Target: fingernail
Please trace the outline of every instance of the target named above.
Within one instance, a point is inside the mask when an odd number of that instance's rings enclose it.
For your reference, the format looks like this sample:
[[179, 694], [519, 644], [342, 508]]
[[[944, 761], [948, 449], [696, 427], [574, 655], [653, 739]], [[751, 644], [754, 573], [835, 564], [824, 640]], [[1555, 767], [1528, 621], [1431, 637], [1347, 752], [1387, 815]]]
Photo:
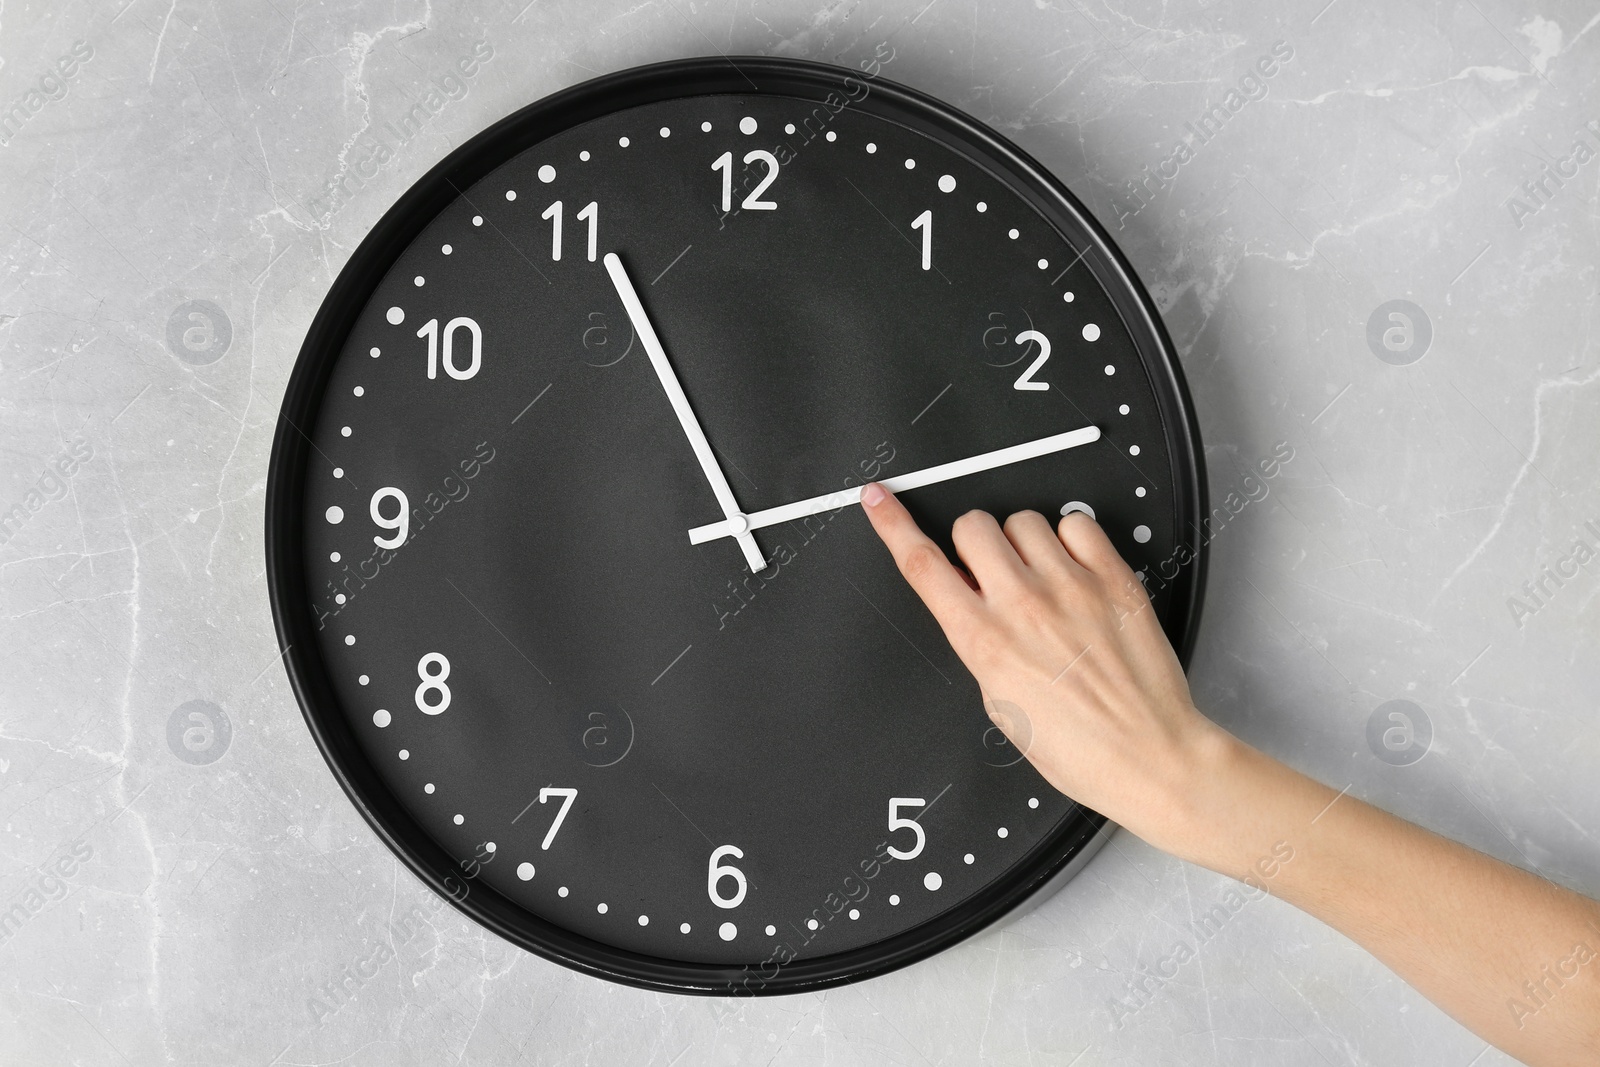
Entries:
[[879, 484], [874, 482], [867, 485], [863, 490], [861, 499], [863, 504], [868, 507], [873, 507], [879, 504], [888, 494]]

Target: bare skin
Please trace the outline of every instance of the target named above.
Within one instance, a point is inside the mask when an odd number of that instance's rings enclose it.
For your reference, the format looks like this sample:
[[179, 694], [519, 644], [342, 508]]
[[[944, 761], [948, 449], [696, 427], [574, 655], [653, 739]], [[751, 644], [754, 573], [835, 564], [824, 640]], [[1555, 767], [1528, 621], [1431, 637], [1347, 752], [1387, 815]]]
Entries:
[[958, 518], [952, 536], [964, 569], [952, 565], [894, 496], [873, 483], [861, 497], [870, 522], [981, 688], [990, 715], [1053, 786], [1166, 852], [1274, 893], [1356, 941], [1430, 1000], [1485, 1040], [1534, 1067], [1575, 1067], [1600, 1063], [1600, 904], [1332, 790], [1231, 736], [1195, 709], [1184, 674], [1138, 580], [1093, 520], [1076, 512], [1055, 526], [1036, 512], [1018, 512], [1001, 525], [984, 511]]

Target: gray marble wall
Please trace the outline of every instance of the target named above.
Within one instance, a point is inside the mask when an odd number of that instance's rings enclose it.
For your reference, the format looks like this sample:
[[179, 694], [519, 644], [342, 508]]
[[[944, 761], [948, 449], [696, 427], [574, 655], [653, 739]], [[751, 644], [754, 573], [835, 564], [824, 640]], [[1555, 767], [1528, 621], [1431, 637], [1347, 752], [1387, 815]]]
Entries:
[[[887, 76], [935, 94], [994, 125], [1053, 168], [1112, 231], [1161, 305], [1197, 398], [1216, 500], [1240, 494], [1214, 542], [1213, 580], [1193, 677], [1200, 706], [1254, 743], [1351, 792], [1576, 888], [1599, 892], [1599, 567], [1574, 542], [1599, 547], [1600, 14], [1593, 3], [1064, 0], [713, 3], [706, 0], [316, 3], [12, 2], [0, 10], [0, 305], [0, 745], [0, 1014], [0, 1063], [535, 1064], [1506, 1064], [1353, 945], [1271, 898], [1230, 906], [1230, 883], [1119, 835], [1068, 888], [1027, 917], [904, 972], [828, 993], [738, 1004], [643, 993], [583, 978], [507, 946], [439, 904], [386, 852], [337, 788], [307, 734], [279, 663], [264, 589], [263, 486], [278, 404], [301, 338], [333, 277], [372, 223], [427, 168], [484, 125], [549, 92], [633, 64], [715, 52], [784, 54], [852, 64], [888, 45]], [[494, 58], [374, 168], [369, 137], [428, 95], [430, 83], [481, 40]], [[1246, 473], [1285, 441], [1296, 456], [1262, 494], [1246, 495]], [[1232, 90], [1237, 110], [1207, 138], [1186, 127]], [[1190, 924], [1221, 901], [1231, 918], [1207, 938]], [[1275, 47], [1288, 54], [1269, 79], [1251, 72]], [[351, 196], [327, 196], [360, 163]]]

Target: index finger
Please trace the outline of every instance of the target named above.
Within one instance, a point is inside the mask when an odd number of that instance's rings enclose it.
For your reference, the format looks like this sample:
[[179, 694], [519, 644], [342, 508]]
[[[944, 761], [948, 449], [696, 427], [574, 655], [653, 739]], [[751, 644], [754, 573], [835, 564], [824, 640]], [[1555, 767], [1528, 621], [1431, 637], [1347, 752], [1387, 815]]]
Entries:
[[862, 506], [875, 531], [890, 551], [900, 572], [944, 629], [948, 630], [951, 624], [978, 605], [977, 595], [936, 544], [922, 532], [915, 520], [895, 496], [877, 483], [869, 483], [862, 491]]

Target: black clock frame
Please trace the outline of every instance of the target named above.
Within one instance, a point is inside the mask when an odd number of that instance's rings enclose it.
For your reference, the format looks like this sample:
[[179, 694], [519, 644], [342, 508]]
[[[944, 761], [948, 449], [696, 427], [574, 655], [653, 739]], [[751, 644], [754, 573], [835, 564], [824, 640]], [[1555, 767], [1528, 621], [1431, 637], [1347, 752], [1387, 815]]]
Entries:
[[287, 673], [307, 725], [340, 786], [381, 839], [422, 881], [473, 920], [530, 952], [587, 974], [645, 988], [705, 995], [791, 994], [873, 977], [917, 961], [974, 935], [1064, 879], [1109, 830], [1104, 816], [1083, 809], [982, 892], [936, 918], [890, 938], [855, 950], [785, 963], [770, 978], [753, 967], [667, 961], [620, 949], [578, 935], [528, 912], [462, 872], [462, 866], [418, 826], [365, 757], [338, 705], [317, 645], [302, 547], [306, 459], [325, 384], [351, 328], [387, 269], [438, 213], [489, 171], [556, 133], [620, 109], [678, 97], [715, 94], [776, 95], [822, 103], [828, 98], [934, 137], [991, 170], [1078, 247], [1129, 329], [1154, 386], [1171, 460], [1175, 518], [1195, 539], [1173, 580], [1167, 631], [1183, 664], [1190, 659], [1206, 574], [1202, 532], [1208, 505], [1199, 430], [1184, 378], [1157, 310], [1119, 249], [1072, 193], [1020, 149], [974, 119], [913, 89], [830, 65], [768, 56], [680, 60], [635, 68], [584, 83], [523, 108], [478, 134], [437, 164], [390, 208], [350, 257], [315, 316], [289, 380], [271, 455], [266, 493], [265, 542], [269, 596]]

